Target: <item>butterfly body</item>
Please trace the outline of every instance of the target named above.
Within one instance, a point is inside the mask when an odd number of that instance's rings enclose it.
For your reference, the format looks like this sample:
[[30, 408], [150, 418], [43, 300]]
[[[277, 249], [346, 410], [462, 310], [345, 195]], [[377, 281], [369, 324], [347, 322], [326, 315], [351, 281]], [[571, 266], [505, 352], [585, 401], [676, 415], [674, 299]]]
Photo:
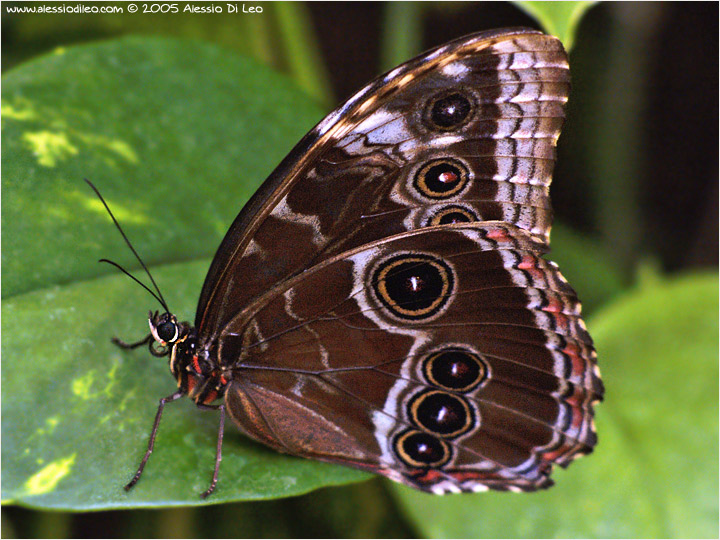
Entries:
[[521, 29], [475, 34], [426, 53], [377, 79], [326, 118], [302, 140], [241, 211], [216, 254], [201, 293], [194, 327], [167, 314], [150, 316], [151, 335], [167, 352], [179, 391], [165, 400], [187, 395], [199, 405], [227, 411], [243, 433], [275, 449], [295, 455], [355, 466], [432, 493], [496, 489], [533, 490], [551, 485], [550, 470], [592, 450], [595, 443], [592, 406], [603, 394], [592, 343], [580, 316], [580, 301], [554, 265], [541, 257], [548, 249], [551, 214], [549, 186], [569, 83], [567, 58], [558, 40], [534, 31]]

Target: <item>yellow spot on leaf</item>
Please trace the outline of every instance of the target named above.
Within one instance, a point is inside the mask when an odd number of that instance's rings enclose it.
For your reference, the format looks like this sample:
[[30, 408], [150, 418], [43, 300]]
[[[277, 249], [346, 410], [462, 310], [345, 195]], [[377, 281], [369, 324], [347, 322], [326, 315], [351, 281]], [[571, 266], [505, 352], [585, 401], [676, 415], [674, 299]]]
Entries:
[[76, 122], [68, 122], [69, 115], [59, 114], [57, 110], [36, 105], [29, 100], [19, 97], [12, 101], [2, 100], [0, 107], [3, 124], [8, 120], [31, 122], [41, 122], [48, 128], [44, 131], [26, 132], [23, 136], [24, 143], [37, 155], [39, 164], [49, 167], [54, 167], [61, 161], [86, 151], [103, 158], [110, 166], [116, 166], [118, 160], [135, 165], [140, 161], [137, 152], [124, 140], [84, 131]]
[[123, 141], [119, 140], [109, 140], [106, 145], [108, 149], [123, 157], [129, 162], [136, 164], [139, 160], [137, 155], [133, 149], [129, 145]]
[[122, 140], [118, 139], [111, 139], [105, 136], [78, 132], [75, 134], [81, 142], [94, 150], [103, 150], [108, 151], [130, 163], [137, 164], [139, 159], [136, 153], [129, 144]]
[[59, 417], [50, 417], [45, 420], [45, 427], [38, 428], [35, 433], [39, 436], [42, 436], [47, 434], [51, 434], [59, 423]]
[[76, 454], [72, 454], [71, 456], [57, 460], [45, 466], [27, 480], [24, 487], [28, 495], [38, 495], [47, 493], [53, 491], [61, 480], [70, 473], [76, 458]]
[[22, 107], [22, 105], [18, 106], [14, 106], [6, 101], [2, 101], [0, 108], [0, 113], [4, 119], [10, 119], [20, 121], [24, 121], [37, 120], [38, 118], [37, 112], [28, 106]]
[[[82, 206], [87, 210], [96, 214], [111, 223], [111, 221], [104, 206], [90, 190], [86, 189], [84, 190], [68, 190], [62, 195], [68, 202], [64, 207], [76, 208]], [[154, 222], [152, 216], [145, 212], [145, 209], [129, 208], [110, 196], [104, 195], [114, 214], [123, 225], [128, 224], [147, 225]]]
[[[112, 209], [113, 213], [120, 222], [124, 224], [132, 223], [135, 224], [149, 224], [149, 219], [145, 215], [136, 213], [115, 202], [111, 202], [108, 199], [108, 203]], [[86, 209], [97, 213], [108, 219], [107, 212], [100, 200], [88, 198], [84, 203]]]
[[58, 162], [66, 159], [78, 153], [78, 149], [70, 142], [66, 134], [47, 131], [42, 131], [33, 133], [27, 132], [23, 135], [23, 139], [30, 147], [38, 159], [38, 164], [48, 167], [55, 167]]
[[119, 368], [119, 361], [115, 360], [111, 368], [106, 372], [107, 383], [105, 387], [102, 392], [108, 397], [112, 397], [112, 390], [115, 385], [117, 372]]
[[58, 426], [59, 422], [59, 418], [57, 417], [50, 417], [45, 420], [46, 425], [45, 432], [45, 433], [49, 434], [53, 433], [56, 427]]
[[72, 392], [77, 396], [83, 399], [92, 399], [91, 390], [94, 380], [94, 371], [90, 371], [82, 376], [72, 381]]

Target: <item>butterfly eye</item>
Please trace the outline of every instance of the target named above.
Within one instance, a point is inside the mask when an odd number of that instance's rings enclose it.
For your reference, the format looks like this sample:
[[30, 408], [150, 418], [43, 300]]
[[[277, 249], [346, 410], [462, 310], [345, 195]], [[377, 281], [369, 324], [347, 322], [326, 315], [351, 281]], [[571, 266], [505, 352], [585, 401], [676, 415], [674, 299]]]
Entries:
[[172, 321], [167, 321], [160, 324], [156, 328], [156, 332], [157, 336], [161, 340], [165, 342], [173, 342], [177, 339], [179, 331], [177, 325]]
[[428, 103], [425, 116], [425, 123], [428, 128], [435, 131], [446, 131], [458, 129], [464, 125], [471, 119], [474, 108], [473, 100], [468, 96], [460, 92], [456, 91], [448, 94], [444, 93], [435, 97]]
[[448, 199], [460, 193], [468, 184], [469, 175], [468, 170], [462, 162], [452, 159], [443, 158], [430, 161], [420, 168], [413, 179], [413, 185], [420, 194], [428, 198], [435, 199]]
[[155, 340], [163, 345], [174, 342], [179, 338], [180, 328], [174, 316], [168, 313], [165, 313], [161, 315], [156, 312], [153, 316], [152, 311], [149, 315], [149, 324], [151, 333]]

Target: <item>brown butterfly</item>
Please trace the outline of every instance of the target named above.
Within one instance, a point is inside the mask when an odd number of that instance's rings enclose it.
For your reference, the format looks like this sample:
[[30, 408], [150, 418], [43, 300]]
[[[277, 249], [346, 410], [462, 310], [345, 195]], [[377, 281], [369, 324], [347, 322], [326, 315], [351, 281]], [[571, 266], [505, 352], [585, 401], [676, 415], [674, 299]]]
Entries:
[[221, 419], [214, 476], [206, 497], [217, 484], [225, 411], [245, 434], [279, 451], [368, 470], [425, 491], [440, 493], [492, 489], [529, 491], [550, 486], [553, 465], [565, 466], [594, 447], [593, 406], [604, 395], [592, 341], [580, 316], [580, 302], [555, 265], [541, 258], [548, 249], [551, 216], [549, 185], [569, 87], [568, 59], [558, 39], [529, 29], [509, 29], [468, 35], [422, 55], [376, 79], [319, 123], [280, 164], [236, 218], [214, 258], [201, 293], [194, 326], [178, 322], [157, 290], [165, 312], [150, 314], [150, 336], [125, 348], [148, 343], [153, 354], [167, 357], [179, 389], [161, 401], [147, 452], [128, 489], [138, 481], [151, 451], [164, 404], [186, 395], [201, 407], [218, 409]]

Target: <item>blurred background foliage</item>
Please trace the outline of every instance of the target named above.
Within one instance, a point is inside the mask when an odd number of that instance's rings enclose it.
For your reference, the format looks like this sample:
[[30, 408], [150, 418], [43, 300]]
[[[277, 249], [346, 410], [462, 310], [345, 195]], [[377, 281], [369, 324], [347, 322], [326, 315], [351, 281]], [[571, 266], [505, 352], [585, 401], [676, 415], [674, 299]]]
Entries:
[[[596, 340], [608, 393], [598, 412], [600, 443], [597, 452], [559, 475], [557, 488], [510, 502], [501, 496], [426, 498], [378, 479], [316, 490], [298, 497], [167, 509], [107, 511], [89, 513], [49, 512], [48, 507], [73, 507], [25, 500], [9, 484], [14, 457], [3, 453], [3, 501], [2, 519], [3, 537], [237, 537], [586, 536], [717, 537], [717, 531], [718, 109], [718, 5], [713, 3], [563, 3], [554, 15], [547, 2], [404, 3], [261, 3], [262, 15], [128, 15], [9, 15], [7, 7], [27, 4], [5, 2], [2, 6], [3, 129], [3, 271], [3, 440], [11, 440], [10, 402], [24, 390], [11, 384], [7, 333], [15, 309], [40, 288], [14, 259], [32, 260], [20, 245], [33, 235], [32, 227], [9, 223], [21, 179], [10, 176], [26, 166], [12, 161], [5, 98], [17, 98], [23, 76], [33, 72], [26, 63], [61, 47], [132, 36], [164, 36], [213, 44], [235, 55], [248, 56], [286, 75], [310, 97], [294, 110], [292, 90], [271, 77], [251, 81], [270, 81], [271, 105], [284, 113], [259, 112], [253, 124], [279, 134], [266, 164], [247, 166], [256, 177], [283, 158], [285, 139], [296, 140], [325, 113], [383, 71], [428, 48], [474, 31], [511, 26], [546, 27], [572, 41], [571, 64], [573, 83], [552, 191], [556, 216], [552, 255], [583, 298], [588, 324]], [[216, 228], [220, 237], [232, 218], [225, 223], [192, 217], [190, 226]], [[190, 257], [158, 256], [156, 264], [212, 255], [199, 245]], [[199, 169], [167, 172], [180, 178], [216, 174]], [[210, 130], [213, 116], [228, 114], [229, 105], [208, 112]], [[262, 126], [262, 118], [287, 123], [287, 127]], [[186, 105], [168, 94], [167, 107]], [[177, 141], [190, 152], [198, 141]], [[144, 197], [135, 184], [127, 192]], [[61, 105], [65, 97], [58, 91], [53, 97]], [[225, 164], [213, 164], [219, 175]]]

